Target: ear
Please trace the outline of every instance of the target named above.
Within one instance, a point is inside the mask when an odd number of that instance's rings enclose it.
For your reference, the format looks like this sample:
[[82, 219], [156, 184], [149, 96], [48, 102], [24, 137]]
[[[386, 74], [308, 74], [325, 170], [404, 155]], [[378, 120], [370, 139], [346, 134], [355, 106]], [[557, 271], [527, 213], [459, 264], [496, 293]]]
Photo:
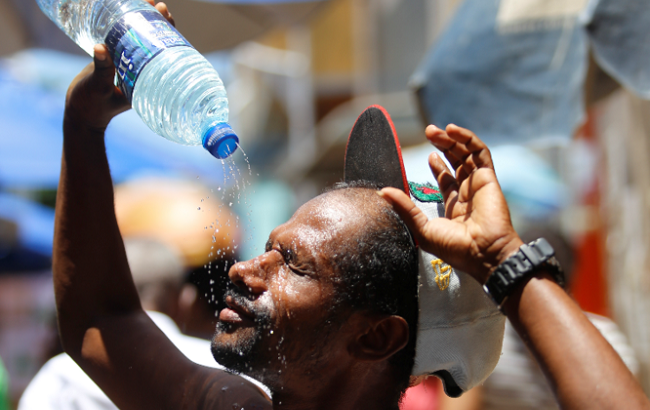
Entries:
[[409, 326], [405, 319], [399, 316], [394, 316], [379, 315], [375, 316], [366, 316], [364, 320], [359, 323], [359, 332], [349, 346], [349, 352], [355, 358], [362, 361], [381, 361], [385, 360], [405, 347], [408, 342], [409, 336]]

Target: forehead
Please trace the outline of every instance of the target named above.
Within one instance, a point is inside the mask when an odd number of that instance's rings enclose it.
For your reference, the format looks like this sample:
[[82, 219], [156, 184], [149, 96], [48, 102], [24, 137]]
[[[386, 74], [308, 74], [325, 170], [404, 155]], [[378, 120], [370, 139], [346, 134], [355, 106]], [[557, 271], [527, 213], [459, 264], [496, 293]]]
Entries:
[[337, 191], [333, 191], [316, 197], [300, 207], [288, 222], [274, 230], [272, 236], [289, 237], [300, 248], [327, 250], [335, 251], [339, 246], [344, 245], [356, 237], [358, 232], [364, 228], [378, 208], [378, 203], [384, 201], [377, 196], [369, 201], [360, 195], [350, 195]]

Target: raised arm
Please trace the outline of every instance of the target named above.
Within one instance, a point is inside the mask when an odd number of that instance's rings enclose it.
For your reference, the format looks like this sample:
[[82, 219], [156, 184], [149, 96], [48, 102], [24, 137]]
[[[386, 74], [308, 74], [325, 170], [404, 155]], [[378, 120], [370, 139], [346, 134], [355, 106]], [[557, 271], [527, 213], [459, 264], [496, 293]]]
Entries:
[[[430, 125], [426, 131], [427, 137], [446, 157], [455, 170], [453, 175], [436, 153], [430, 156], [429, 163], [445, 199], [446, 217], [430, 220], [417, 208], [403, 192], [392, 188], [382, 189], [382, 196], [390, 202], [410, 227], [422, 248], [442, 258], [453, 266], [470, 274], [482, 285], [498, 265], [518, 250], [523, 243], [512, 227], [508, 209], [495, 175], [489, 149], [470, 131], [450, 124], [445, 131]], [[535, 356], [543, 369], [562, 409], [649, 409], [650, 403], [637, 382], [618, 355], [563, 289], [555, 283], [547, 272], [540, 271], [532, 278], [524, 282], [504, 302], [502, 309]]]
[[[232, 408], [233, 404], [269, 408], [269, 402], [257, 388], [238, 376], [194, 364], [178, 351], [142, 310], [130, 273], [123, 244], [114, 213], [113, 190], [104, 143], [104, 131], [112, 117], [128, 108], [128, 102], [113, 84], [114, 68], [105, 46], [97, 45], [95, 49], [94, 63], [85, 68], [72, 83], [68, 92], [64, 120], [64, 142], [61, 175], [57, 199], [53, 266], [55, 291], [60, 332], [64, 349], [94, 380], [121, 409]], [[166, 6], [160, 3], [156, 7], [170, 19]], [[222, 392], [222, 386], [230, 386]]]

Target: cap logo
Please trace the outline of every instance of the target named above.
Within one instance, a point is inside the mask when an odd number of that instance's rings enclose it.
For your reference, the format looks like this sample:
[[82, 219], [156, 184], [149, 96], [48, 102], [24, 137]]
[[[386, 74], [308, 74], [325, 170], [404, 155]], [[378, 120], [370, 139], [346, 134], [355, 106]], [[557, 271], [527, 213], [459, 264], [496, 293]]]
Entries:
[[452, 271], [452, 267], [440, 259], [435, 259], [431, 261], [432, 268], [436, 274], [434, 279], [440, 290], [443, 291], [449, 287], [450, 281], [450, 275]]
[[412, 195], [420, 201], [423, 202], [434, 202], [443, 203], [443, 197], [441, 193], [438, 188], [429, 183], [421, 184], [413, 182], [409, 182], [409, 187]]

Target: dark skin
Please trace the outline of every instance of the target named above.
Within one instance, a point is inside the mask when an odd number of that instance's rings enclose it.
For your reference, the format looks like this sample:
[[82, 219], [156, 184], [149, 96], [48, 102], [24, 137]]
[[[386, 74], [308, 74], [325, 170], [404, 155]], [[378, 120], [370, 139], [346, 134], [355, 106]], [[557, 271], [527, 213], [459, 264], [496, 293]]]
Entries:
[[[121, 409], [203, 409], [229, 409], [234, 407], [249, 409], [291, 408], [302, 409], [395, 409], [397, 405], [389, 400], [390, 390], [383, 387], [394, 385], [387, 361], [408, 342], [408, 324], [400, 317], [349, 311], [326, 339], [322, 332], [327, 320], [326, 309], [332, 302], [334, 272], [327, 253], [349, 248], [351, 237], [366, 222], [352, 211], [359, 206], [334, 193], [319, 197], [303, 206], [290, 221], [274, 230], [270, 237], [267, 252], [251, 261], [234, 264], [229, 273], [232, 282], [255, 308], [269, 312], [270, 326], [261, 330], [260, 368], [250, 369], [274, 389], [273, 402], [255, 386], [239, 376], [194, 364], [183, 356], [156, 327], [143, 310], [132, 281], [113, 207], [113, 190], [104, 142], [104, 132], [111, 118], [129, 108], [126, 100], [113, 84], [114, 68], [105, 46], [97, 45], [94, 61], [75, 78], [68, 91], [64, 121], [64, 141], [61, 176], [57, 200], [53, 269], [59, 326], [64, 349]], [[250, 312], [229, 299], [230, 309], [221, 312], [220, 319], [229, 329], [216, 334], [214, 344], [219, 347], [244, 340], [255, 330], [255, 320], [249, 320]], [[388, 205], [378, 196], [367, 217]], [[171, 16], [163, 3], [156, 8], [171, 21]]]
[[[495, 175], [491, 155], [485, 144], [470, 131], [450, 124], [445, 131], [431, 125], [426, 130], [426, 136], [446, 157], [456, 172], [451, 172], [435, 152], [428, 159], [445, 199], [446, 218], [429, 220], [402, 191], [386, 187], [381, 194], [403, 218], [414, 234], [422, 248], [437, 255], [455, 267], [468, 273], [481, 283], [485, 283], [490, 273], [504, 260], [515, 252], [523, 243], [512, 227], [507, 206]], [[637, 382], [615, 351], [591, 323], [572, 299], [544, 272], [539, 272], [536, 276], [522, 284], [505, 302], [502, 309], [542, 367], [562, 409], [650, 409], [650, 403]]]

